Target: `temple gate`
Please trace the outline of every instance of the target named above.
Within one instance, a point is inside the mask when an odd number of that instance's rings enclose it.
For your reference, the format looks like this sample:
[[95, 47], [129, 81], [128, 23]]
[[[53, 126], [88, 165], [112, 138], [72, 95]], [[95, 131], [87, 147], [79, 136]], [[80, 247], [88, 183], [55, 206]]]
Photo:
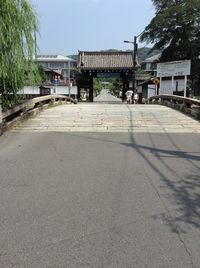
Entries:
[[[125, 99], [125, 92], [131, 88], [130, 83], [132, 81], [133, 71], [133, 52], [124, 51], [100, 52], [80, 51], [78, 61], [78, 68], [81, 74], [77, 75], [78, 99], [80, 99], [80, 91], [82, 88], [89, 89], [89, 101], [93, 103], [93, 78], [98, 77], [113, 77], [118, 75], [122, 80], [123, 87], [122, 92], [122, 101], [126, 100]], [[137, 63], [135, 65], [137, 69], [140, 64]]]

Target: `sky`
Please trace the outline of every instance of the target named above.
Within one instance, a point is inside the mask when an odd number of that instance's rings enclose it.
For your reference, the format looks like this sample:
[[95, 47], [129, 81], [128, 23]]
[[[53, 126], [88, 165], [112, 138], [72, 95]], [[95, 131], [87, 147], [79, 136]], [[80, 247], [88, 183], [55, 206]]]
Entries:
[[[122, 42], [125, 40], [133, 41], [135, 35], [139, 35], [151, 21], [155, 14], [155, 10], [151, 0], [55, 0], [29, 0], [36, 11], [39, 22], [39, 33], [37, 36], [38, 54], [55, 54], [68, 55], [77, 54], [79, 50], [82, 51], [96, 51], [110, 49], [118, 49], [123, 50], [132, 49], [132, 45]], [[139, 48], [147, 45], [145, 44], [139, 44]]]

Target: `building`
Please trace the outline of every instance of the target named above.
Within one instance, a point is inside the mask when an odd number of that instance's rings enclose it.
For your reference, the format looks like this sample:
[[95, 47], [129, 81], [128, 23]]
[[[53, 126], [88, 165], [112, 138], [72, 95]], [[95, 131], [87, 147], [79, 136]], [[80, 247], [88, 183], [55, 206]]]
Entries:
[[[161, 63], [159, 61], [161, 54], [156, 54], [155, 56], [148, 58], [141, 63], [142, 71], [150, 75], [143, 81], [139, 81], [138, 86], [140, 89], [143, 98], [146, 99], [152, 96], [153, 95], [160, 94], [164, 94], [185, 95], [186, 93], [187, 82], [185, 76], [181, 73], [182, 69], [184, 69], [184, 62], [188, 62], [186, 61], [176, 61]], [[168, 75], [164, 74], [165, 75], [160, 76], [158, 70], [158, 66], [164, 66], [163, 69], [165, 66], [165, 71], [167, 71], [170, 73]], [[189, 76], [190, 74], [190, 70], [187, 74]], [[187, 91], [187, 96], [189, 93], [187, 89]], [[159, 81], [156, 84], [155, 81]], [[169, 72], [169, 70], [171, 71], [173, 72]], [[178, 65], [176, 64], [179, 63]], [[159, 79], [156, 78], [158, 77]]]
[[152, 80], [153, 80], [154, 77], [156, 77], [157, 68], [157, 64], [159, 61], [160, 56], [161, 54], [160, 53], [148, 58], [147, 58], [141, 62], [140, 61], [141, 68], [136, 74], [137, 89], [139, 94], [139, 102], [142, 102], [142, 99], [146, 99], [154, 95], [155, 95], [156, 88], [155, 85]]
[[78, 63], [74, 59], [60, 55], [38, 55], [36, 58], [36, 62], [43, 67], [45, 74], [46, 72], [47, 80], [42, 83], [43, 84], [36, 87], [32, 87], [28, 86], [23, 88], [19, 93], [23, 95], [27, 98], [31, 98], [35, 96], [38, 96], [52, 94], [58, 94], [69, 95], [76, 98], [77, 93], [77, 89], [75, 80], [73, 76], [73, 69], [75, 69]]
[[71, 72], [72, 69], [76, 68], [77, 65], [76, 60], [73, 59], [65, 56], [59, 55], [38, 55], [36, 58], [36, 62], [44, 67], [45, 67], [60, 73], [64, 80], [69, 79]]
[[141, 69], [149, 73], [149, 75], [154, 76], [156, 76], [157, 66], [157, 64], [159, 61], [161, 54], [159, 54], [161, 53], [157, 54], [144, 60], [145, 61], [142, 61], [141, 65]]

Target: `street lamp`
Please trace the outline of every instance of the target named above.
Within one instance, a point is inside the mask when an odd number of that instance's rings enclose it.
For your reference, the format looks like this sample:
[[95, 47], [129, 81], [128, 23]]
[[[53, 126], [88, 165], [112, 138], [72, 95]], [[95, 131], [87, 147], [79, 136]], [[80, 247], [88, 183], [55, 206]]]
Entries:
[[129, 41], [125, 40], [124, 43], [129, 43], [133, 44], [133, 56], [132, 54], [133, 60], [133, 69], [132, 80], [132, 84], [133, 90], [135, 93], [136, 79], [136, 62], [137, 46], [137, 37], [139, 36], [134, 36], [134, 41]]

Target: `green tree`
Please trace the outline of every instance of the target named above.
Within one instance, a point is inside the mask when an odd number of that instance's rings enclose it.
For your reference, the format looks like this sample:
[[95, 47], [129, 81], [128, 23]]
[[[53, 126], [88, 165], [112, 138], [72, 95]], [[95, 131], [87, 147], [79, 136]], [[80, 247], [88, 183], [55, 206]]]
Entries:
[[110, 80], [109, 89], [110, 92], [114, 95], [118, 97], [120, 96], [120, 91], [121, 79], [117, 78], [114, 78]]
[[101, 79], [95, 78], [93, 80], [93, 87], [95, 95], [98, 95], [102, 89], [102, 86]]
[[36, 65], [35, 63], [34, 69], [33, 67], [31, 74], [29, 71], [27, 74], [27, 78], [26, 85], [40, 84], [46, 81], [47, 79], [47, 74], [46, 74], [44, 69], [42, 65]]
[[3, 107], [8, 107], [17, 102], [18, 97], [17, 93], [25, 84], [27, 80], [34, 82], [35, 75], [37, 72], [37, 68], [34, 62], [33, 58], [35, 51], [35, 40], [34, 36], [38, 29], [37, 25], [38, 25], [36, 14], [31, 5], [28, 1], [24, 0], [4, 0], [0, 2], [0, 71], [0, 92], [2, 96]]
[[161, 61], [165, 61], [185, 59], [195, 59], [199, 56], [200, 46], [200, 0], [152, 0], [155, 7], [156, 13], [155, 17], [151, 20], [150, 24], [146, 27], [144, 32], [141, 36], [141, 41], [145, 41], [153, 43], [153, 49], [163, 49], [161, 57]]

